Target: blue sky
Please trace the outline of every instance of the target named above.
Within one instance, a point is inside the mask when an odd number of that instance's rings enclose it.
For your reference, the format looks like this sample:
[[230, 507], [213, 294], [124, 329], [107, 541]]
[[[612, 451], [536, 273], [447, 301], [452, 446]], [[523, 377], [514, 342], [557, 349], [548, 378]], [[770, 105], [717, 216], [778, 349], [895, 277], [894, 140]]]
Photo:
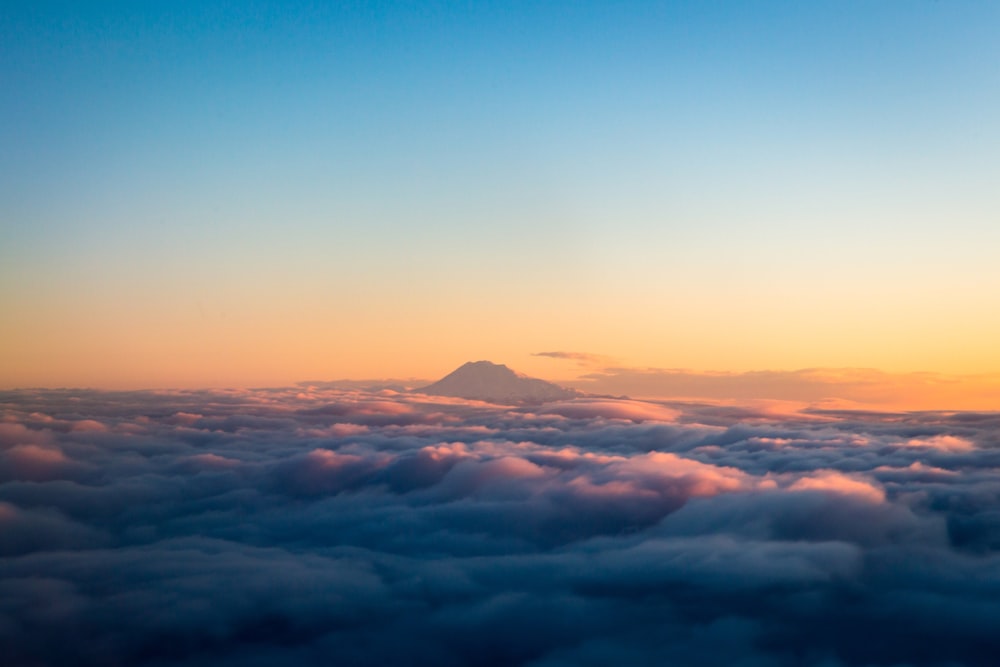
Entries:
[[[80, 3], [23, 3], [0, 16], [0, 80], [7, 92], [0, 103], [0, 234], [6, 309], [30, 320], [32, 307], [60, 311], [59, 298], [107, 300], [126, 283], [161, 303], [200, 288], [218, 303], [246, 302], [262, 290], [289, 291], [296, 284], [354, 285], [367, 302], [391, 311], [393, 287], [417, 275], [428, 303], [447, 294], [455, 274], [468, 275], [493, 302], [522, 303], [534, 285], [544, 285], [545, 298], [563, 302], [574, 288], [598, 295], [593, 310], [607, 312], [603, 297], [638, 287], [655, 307], [678, 308], [660, 289], [685, 290], [702, 305], [757, 294], [797, 279], [844, 302], [875, 283], [914, 302], [936, 288], [922, 283], [929, 272], [951, 276], [940, 290], [951, 293], [1000, 287], [1000, 275], [991, 265], [1000, 236], [994, 188], [998, 179], [1000, 76], [997, 41], [1000, 7], [990, 2], [352, 3]], [[982, 339], [1000, 324], [963, 310]], [[765, 355], [743, 362], [746, 368], [801, 363]], [[544, 340], [525, 340], [522, 353], [559, 343], [555, 331]], [[636, 316], [622, 327], [654, 331], [662, 325]], [[128, 310], [140, 296], [123, 293], [112, 310]], [[581, 345], [615, 347], [612, 334]], [[943, 370], [945, 352], [934, 348], [931, 365]], [[588, 325], [572, 311], [563, 318], [577, 328]], [[684, 359], [655, 358], [648, 363], [684, 365]], [[851, 362], [847, 353], [816, 364]], [[867, 365], [878, 356], [867, 352], [856, 360]], [[920, 367], [915, 358], [888, 365]], [[276, 314], [251, 304], [261, 319]]]

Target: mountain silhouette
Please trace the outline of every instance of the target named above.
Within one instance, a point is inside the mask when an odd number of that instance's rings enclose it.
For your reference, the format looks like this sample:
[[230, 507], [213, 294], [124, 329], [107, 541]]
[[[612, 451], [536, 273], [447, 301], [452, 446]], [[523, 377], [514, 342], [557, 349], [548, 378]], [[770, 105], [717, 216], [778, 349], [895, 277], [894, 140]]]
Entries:
[[572, 398], [581, 394], [573, 390], [564, 388], [540, 379], [528, 377], [515, 372], [506, 366], [488, 361], [478, 361], [466, 363], [440, 380], [430, 385], [414, 390], [420, 393], [485, 401], [497, 403], [522, 403], [532, 404]]

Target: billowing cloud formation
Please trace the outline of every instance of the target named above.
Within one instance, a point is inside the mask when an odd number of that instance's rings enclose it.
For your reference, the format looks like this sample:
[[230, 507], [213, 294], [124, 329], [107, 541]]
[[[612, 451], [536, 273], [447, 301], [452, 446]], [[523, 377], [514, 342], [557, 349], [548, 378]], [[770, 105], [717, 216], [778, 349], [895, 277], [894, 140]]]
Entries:
[[327, 665], [560, 665], [651, 664], [775, 666], [994, 665], [1000, 643], [1000, 413], [791, 412], [751, 406], [582, 399], [522, 408], [383, 390], [301, 386], [277, 390], [105, 393], [81, 391], [0, 392], [0, 644], [10, 665]]

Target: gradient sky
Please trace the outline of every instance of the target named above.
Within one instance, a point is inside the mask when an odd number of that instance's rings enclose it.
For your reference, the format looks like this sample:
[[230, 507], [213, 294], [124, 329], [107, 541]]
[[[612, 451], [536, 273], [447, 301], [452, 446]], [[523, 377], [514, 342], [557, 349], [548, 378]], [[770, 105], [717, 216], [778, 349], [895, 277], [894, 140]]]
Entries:
[[988, 0], [840, 2], [499, 3], [17, 3], [0, 14], [0, 385], [132, 387], [278, 384], [313, 378], [438, 377], [468, 359], [492, 359], [543, 377], [571, 376], [572, 366], [532, 352], [566, 350], [606, 355], [622, 365], [725, 371], [867, 366], [892, 371], [1000, 372], [1000, 40], [1000, 4]]

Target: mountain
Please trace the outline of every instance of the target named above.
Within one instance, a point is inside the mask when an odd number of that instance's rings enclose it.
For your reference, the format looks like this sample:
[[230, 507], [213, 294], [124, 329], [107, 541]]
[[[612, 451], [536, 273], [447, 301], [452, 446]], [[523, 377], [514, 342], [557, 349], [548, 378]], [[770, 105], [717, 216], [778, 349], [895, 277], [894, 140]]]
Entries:
[[505, 365], [484, 361], [466, 363], [440, 380], [428, 386], [414, 390], [421, 393], [478, 400], [499, 403], [539, 403], [547, 401], [568, 399], [580, 395], [575, 390], [567, 389], [540, 379], [532, 378], [516, 373]]

